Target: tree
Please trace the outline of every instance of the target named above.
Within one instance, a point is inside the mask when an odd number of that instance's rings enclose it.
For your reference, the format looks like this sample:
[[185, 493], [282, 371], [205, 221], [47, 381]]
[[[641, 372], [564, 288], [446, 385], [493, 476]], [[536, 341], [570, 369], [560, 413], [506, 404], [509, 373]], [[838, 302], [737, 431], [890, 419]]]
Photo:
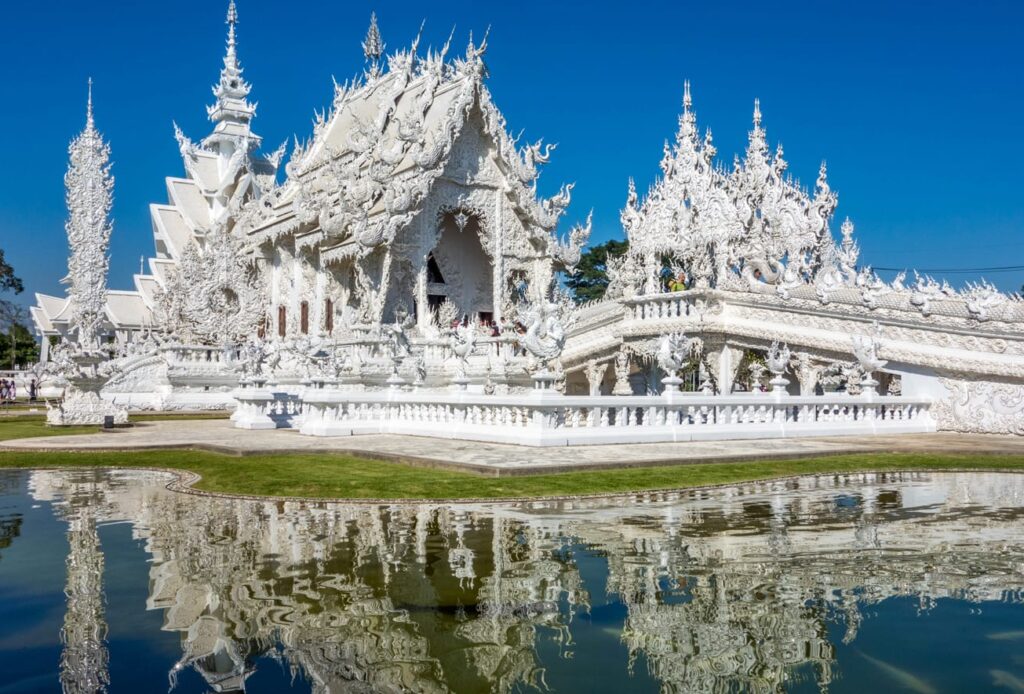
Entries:
[[[0, 368], [23, 366], [35, 361], [38, 357], [38, 351], [31, 333], [24, 324], [25, 312], [22, 307], [9, 300], [0, 298]], [[0, 248], [0, 292], [21, 293], [24, 288], [22, 280], [15, 275], [13, 267], [6, 261], [3, 250]]]
[[7, 321], [4, 317], [0, 317], [0, 323], [4, 323], [5, 331], [0, 337], [0, 368], [24, 368], [38, 361], [39, 355], [39, 347], [31, 331], [21, 320]]
[[6, 261], [3, 249], [0, 249], [0, 291], [12, 291], [16, 294], [22, 292], [24, 288], [21, 279], [17, 277], [14, 273], [13, 267]]
[[566, 287], [573, 292], [574, 299], [578, 303], [600, 299], [604, 296], [610, 280], [607, 265], [610, 258], [618, 258], [625, 254], [629, 246], [627, 241], [610, 240], [605, 243], [590, 247], [583, 254], [573, 273], [570, 274], [565, 283]]

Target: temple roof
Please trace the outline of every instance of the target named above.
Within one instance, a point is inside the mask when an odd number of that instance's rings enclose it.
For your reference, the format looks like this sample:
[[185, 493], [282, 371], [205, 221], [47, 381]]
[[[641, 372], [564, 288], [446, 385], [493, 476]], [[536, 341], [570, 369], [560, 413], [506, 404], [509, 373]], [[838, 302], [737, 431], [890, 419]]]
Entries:
[[551, 235], [571, 198], [571, 186], [564, 186], [558, 195], [546, 201], [536, 198], [537, 165], [546, 163], [551, 147], [542, 150], [541, 142], [518, 149], [483, 82], [486, 72], [482, 57], [487, 42], [478, 47], [471, 38], [464, 58], [446, 62], [450, 41], [439, 52], [428, 51], [425, 59], [417, 56], [418, 37], [410, 49], [392, 54], [385, 73], [375, 60], [363, 77], [336, 87], [332, 108], [328, 114], [317, 114], [311, 141], [297, 146], [287, 167], [288, 180], [267, 199], [251, 203], [243, 213], [243, 226], [258, 243], [275, 239], [279, 235], [318, 227], [325, 232], [325, 243], [355, 237], [363, 254], [390, 240], [419, 213], [432, 184], [445, 174], [457, 140], [470, 119], [493, 144], [494, 160], [504, 179], [491, 184], [505, 191], [528, 232], [545, 242], [558, 241]]

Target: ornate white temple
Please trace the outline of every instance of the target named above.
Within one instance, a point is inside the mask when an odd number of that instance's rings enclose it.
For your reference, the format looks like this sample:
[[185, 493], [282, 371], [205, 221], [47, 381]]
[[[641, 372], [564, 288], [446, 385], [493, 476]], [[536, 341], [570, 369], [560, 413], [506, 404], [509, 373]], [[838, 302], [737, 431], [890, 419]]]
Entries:
[[[386, 57], [375, 17], [364, 42], [365, 72], [335, 90], [332, 108], [316, 118], [311, 138], [294, 147], [280, 176], [286, 146], [262, 155], [236, 45], [237, 12], [230, 4], [225, 62], [208, 111], [214, 131], [196, 143], [176, 129], [186, 175], [167, 179], [168, 203], [151, 205], [156, 252], [132, 291], [107, 291], [101, 327], [112, 357], [103, 395], [122, 406], [162, 409], [234, 408], [239, 427], [291, 427], [320, 436], [381, 432], [451, 436], [542, 445], [933, 430], [937, 429], [1024, 434], [1024, 302], [981, 281], [959, 291], [926, 276], [885, 282], [859, 261], [852, 223], [844, 222], [838, 242], [830, 225], [838, 202], [822, 167], [812, 192], [790, 179], [780, 146], [772, 154], [757, 102], [746, 151], [729, 170], [718, 163], [710, 135], [699, 133], [688, 83], [676, 141], [665, 149], [661, 176], [642, 201], [631, 184], [622, 220], [630, 250], [612, 263], [608, 295], [599, 302], [577, 307], [561, 287], [558, 274], [573, 267], [589, 237], [589, 222], [558, 233], [573, 186], [546, 200], [537, 197], [536, 180], [553, 147], [515, 142], [485, 85], [484, 41], [452, 60], [449, 43], [421, 57], [417, 44]], [[75, 292], [64, 298], [39, 295], [33, 314], [40, 335], [74, 338]], [[697, 392], [680, 392], [680, 373], [696, 377]], [[72, 239], [72, 259], [95, 250]]]

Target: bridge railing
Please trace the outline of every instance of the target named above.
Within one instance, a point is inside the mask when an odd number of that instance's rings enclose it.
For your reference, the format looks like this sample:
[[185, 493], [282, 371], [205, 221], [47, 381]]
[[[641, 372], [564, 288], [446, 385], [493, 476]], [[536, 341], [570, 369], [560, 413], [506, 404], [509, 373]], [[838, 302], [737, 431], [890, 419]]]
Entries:
[[[936, 430], [927, 401], [891, 396], [837, 394], [803, 397], [772, 393], [717, 396], [677, 393], [652, 396], [565, 396], [546, 390], [524, 395], [487, 395], [482, 393], [392, 390], [355, 392], [324, 387], [306, 389], [290, 407], [300, 408], [290, 424], [304, 434], [318, 436], [338, 436], [378, 433], [401, 434], [541, 446], [683, 441], [924, 432]], [[248, 387], [236, 392], [242, 415], [236, 414], [236, 425], [245, 428], [269, 428], [271, 419], [280, 427], [280, 404], [271, 389]]]

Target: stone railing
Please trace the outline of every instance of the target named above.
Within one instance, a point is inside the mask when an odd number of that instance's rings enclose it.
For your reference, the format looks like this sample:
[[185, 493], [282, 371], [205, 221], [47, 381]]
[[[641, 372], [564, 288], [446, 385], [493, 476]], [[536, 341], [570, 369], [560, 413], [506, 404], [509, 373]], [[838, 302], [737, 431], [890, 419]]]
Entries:
[[229, 366], [234, 364], [238, 357], [237, 350], [197, 345], [171, 345], [163, 347], [163, 352], [166, 360], [171, 366], [188, 365], [209, 365], [218, 366], [222, 365]]
[[[304, 390], [298, 427], [301, 433], [316, 436], [343, 436], [359, 434], [388, 433], [542, 446], [630, 443], [927, 432], [936, 430], [927, 401], [878, 395], [851, 396], [846, 394], [800, 397], [774, 393], [721, 396], [675, 393], [653, 396], [564, 396], [545, 389], [524, 395], [488, 395], [477, 393], [398, 390], [355, 392], [327, 387]], [[248, 428], [246, 422], [262, 422], [268, 429], [274, 411], [281, 409], [270, 389], [248, 388], [235, 393], [240, 404], [235, 424]]]
[[699, 295], [695, 292], [675, 292], [671, 293], [644, 295], [623, 300], [626, 320], [645, 321], [670, 320], [695, 315], [696, 309], [696, 301]]
[[242, 380], [238, 389], [233, 394], [238, 406], [230, 417], [236, 428], [251, 429], [262, 429], [297, 428], [302, 424], [303, 406], [300, 398], [292, 394], [273, 387], [268, 388], [265, 380], [258, 378]]

